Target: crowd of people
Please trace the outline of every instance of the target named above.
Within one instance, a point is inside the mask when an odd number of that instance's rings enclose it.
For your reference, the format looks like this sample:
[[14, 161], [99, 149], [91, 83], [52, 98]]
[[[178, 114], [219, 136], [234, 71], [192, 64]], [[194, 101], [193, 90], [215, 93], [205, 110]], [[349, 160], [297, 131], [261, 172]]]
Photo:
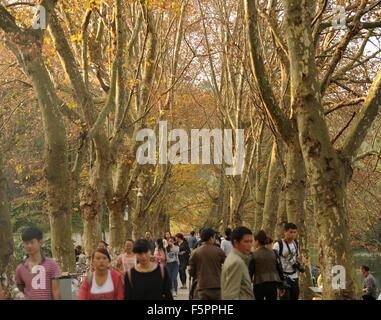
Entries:
[[[131, 239], [126, 240], [123, 253], [115, 257], [111, 254], [107, 242], [101, 241], [88, 262], [80, 245], [75, 248], [77, 272], [86, 273], [77, 296], [77, 300], [171, 300], [178, 295], [178, 278], [181, 284], [180, 289], [189, 289], [189, 300], [299, 300], [299, 277], [306, 269], [300, 257], [297, 228], [294, 223], [286, 223], [284, 227], [284, 238], [275, 242], [262, 230], [254, 235], [250, 229], [242, 226], [234, 229], [226, 228], [224, 238], [217, 232], [210, 228], [200, 229], [200, 238], [196, 238], [194, 230], [187, 239], [181, 232], [172, 237], [171, 232], [165, 232], [164, 237], [154, 240], [150, 232], [146, 232], [143, 238], [135, 241]], [[28, 228], [21, 235], [27, 257], [16, 269], [15, 280], [18, 288], [26, 300], [60, 300], [61, 296], [59, 283], [61, 275], [60, 267], [52, 258], [42, 256], [43, 234], [38, 228]], [[363, 300], [373, 300], [377, 299], [377, 285], [367, 266], [361, 266], [361, 271], [364, 277]], [[0, 299], [5, 298], [0, 284]]]

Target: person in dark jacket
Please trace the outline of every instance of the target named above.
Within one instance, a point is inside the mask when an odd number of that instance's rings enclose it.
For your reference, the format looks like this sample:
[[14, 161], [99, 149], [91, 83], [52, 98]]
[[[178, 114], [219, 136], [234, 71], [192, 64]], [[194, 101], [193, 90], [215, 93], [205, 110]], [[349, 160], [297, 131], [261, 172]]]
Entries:
[[125, 275], [125, 300], [173, 300], [173, 297], [171, 293], [171, 282], [167, 271], [164, 266], [152, 261], [152, 255], [149, 243], [147, 240], [141, 239], [135, 242], [133, 251], [136, 255], [138, 264], [133, 269], [128, 269]]
[[255, 244], [257, 249], [254, 252], [251, 260], [249, 264], [249, 272], [254, 284], [253, 291], [256, 300], [277, 300], [277, 290], [281, 283], [279, 264], [279, 260], [277, 259], [276, 252], [268, 248], [268, 244], [272, 242], [266, 235], [265, 231], [261, 230], [254, 236]]
[[189, 274], [195, 279], [195, 283], [192, 286], [193, 298], [199, 300], [221, 300], [221, 275], [222, 265], [225, 259], [225, 254], [219, 247], [215, 246], [215, 230], [207, 228], [202, 231], [201, 238], [202, 244], [200, 247], [193, 251], [189, 261]]
[[179, 270], [180, 280], [182, 284], [181, 290], [182, 289], [187, 289], [186, 284], [187, 280], [186, 271], [189, 261], [190, 253], [191, 252], [188, 243], [185, 239], [183, 234], [179, 233], [177, 234], [176, 235], [176, 240], [179, 247], [179, 255], [178, 253], [179, 259]]

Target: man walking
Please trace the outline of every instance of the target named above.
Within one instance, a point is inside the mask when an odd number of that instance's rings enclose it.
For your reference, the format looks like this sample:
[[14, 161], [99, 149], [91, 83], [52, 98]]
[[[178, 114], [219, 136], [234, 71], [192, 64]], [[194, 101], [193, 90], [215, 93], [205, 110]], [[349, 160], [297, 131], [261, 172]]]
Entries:
[[197, 242], [197, 238], [195, 236], [195, 231], [191, 231], [190, 234], [190, 235], [187, 239], [188, 245], [191, 250], [194, 250], [196, 248]]
[[305, 271], [304, 267], [300, 259], [299, 254], [299, 245], [297, 240], [297, 226], [292, 223], [286, 223], [284, 227], [284, 238], [281, 240], [275, 242], [273, 248], [277, 253], [280, 257], [284, 275], [287, 283], [287, 285], [284, 289], [284, 293], [281, 297], [281, 300], [299, 300], [299, 273]]
[[222, 300], [253, 300], [254, 298], [251, 281], [248, 268], [253, 240], [252, 232], [247, 227], [239, 227], [234, 229], [231, 236], [233, 248], [226, 259], [222, 269], [221, 282], [221, 292]]
[[376, 281], [374, 277], [370, 272], [369, 270], [370, 270], [368, 266], [363, 265], [360, 267], [360, 271], [364, 277], [363, 288], [364, 295], [362, 296], [363, 300], [376, 300], [377, 298], [377, 286]]
[[60, 300], [61, 298], [58, 278], [62, 275], [59, 266], [53, 259], [43, 256], [41, 250], [43, 243], [43, 233], [37, 228], [32, 227], [25, 230], [22, 234], [22, 239], [25, 250], [28, 256], [26, 260], [21, 263], [17, 268], [15, 278], [17, 286], [24, 295], [26, 300]]
[[202, 300], [221, 300], [221, 271], [225, 258], [224, 252], [218, 247], [214, 245], [216, 232], [212, 228], [207, 228], [202, 231], [201, 237], [202, 245], [193, 252], [190, 258], [189, 265], [190, 266], [189, 273], [191, 277], [194, 277], [197, 284], [195, 288], [197, 299]]

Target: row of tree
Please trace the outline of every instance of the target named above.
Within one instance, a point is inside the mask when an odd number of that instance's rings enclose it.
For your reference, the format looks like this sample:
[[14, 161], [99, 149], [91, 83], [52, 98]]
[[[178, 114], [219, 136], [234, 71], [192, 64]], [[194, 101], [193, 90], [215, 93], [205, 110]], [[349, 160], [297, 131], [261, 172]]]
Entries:
[[[180, 228], [210, 226], [220, 229], [246, 224], [256, 231], [263, 229], [273, 238], [281, 237], [281, 221], [292, 221], [298, 224], [303, 260], [310, 262], [309, 248], [318, 247], [326, 298], [335, 299], [355, 295], [352, 243], [355, 238], [350, 224], [363, 209], [357, 207], [364, 203], [347, 195], [373, 193], [366, 206], [380, 206], [377, 194], [378, 162], [380, 158], [379, 109], [381, 102], [380, 35], [380, 1], [351, 1], [346, 7], [346, 23], [340, 30], [331, 22], [335, 1], [283, 0], [202, 1], [116, 0], [80, 0], [73, 4], [66, 0], [29, 2], [0, 2], [1, 54], [4, 58], [2, 104], [0, 129], [4, 159], [23, 158], [14, 154], [28, 134], [43, 136], [44, 159], [39, 160], [42, 180], [29, 175], [11, 187], [11, 195], [28, 193], [22, 187], [43, 184], [37, 195], [44, 199], [49, 216], [53, 254], [64, 270], [73, 271], [72, 218], [77, 209], [81, 214], [86, 254], [91, 254], [101, 237], [102, 218], [107, 211], [111, 247], [119, 253], [126, 238], [139, 237], [148, 229], [158, 236], [170, 228], [170, 219]], [[180, 167], [164, 164], [139, 165], [136, 161], [137, 135], [140, 129], [151, 128], [159, 135], [159, 121], [168, 121], [168, 128], [245, 129], [245, 158], [243, 174], [234, 176], [225, 175], [226, 165], [194, 166]], [[1, 272], [12, 254], [12, 237], [7, 185], [2, 164], [0, 160], [0, 183]], [[346, 290], [332, 290], [332, 270], [337, 264], [346, 268]], [[45, 8], [47, 29], [34, 29], [31, 24], [33, 9], [38, 4]], [[370, 190], [357, 190], [353, 184], [366, 175], [368, 181], [376, 181]], [[301, 282], [306, 296], [312, 279], [308, 267]], [[17, 176], [26, 171], [19, 163], [10, 175]], [[129, 211], [129, 221], [123, 220], [127, 207]], [[352, 169], [356, 166], [362, 170], [360, 174]]]

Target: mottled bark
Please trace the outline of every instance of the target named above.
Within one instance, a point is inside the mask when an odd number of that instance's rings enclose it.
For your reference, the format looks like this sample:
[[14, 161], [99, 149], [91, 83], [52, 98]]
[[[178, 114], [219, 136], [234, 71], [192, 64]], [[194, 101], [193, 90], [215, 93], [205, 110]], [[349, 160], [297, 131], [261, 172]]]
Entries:
[[286, 201], [287, 221], [290, 222], [296, 223], [300, 215], [304, 216], [305, 209], [304, 207], [305, 193], [306, 179], [306, 175], [303, 158], [299, 144], [297, 135], [295, 136], [293, 142], [287, 145], [286, 150], [286, 178], [285, 185]]
[[263, 222], [264, 208], [265, 203], [266, 189], [268, 182], [270, 162], [271, 162], [271, 157], [269, 157], [269, 152], [264, 154], [268, 157], [260, 162], [262, 162], [262, 168], [258, 165], [256, 170], [259, 177], [257, 177], [257, 181], [255, 199], [255, 219], [254, 232], [258, 232], [262, 226]]
[[[311, 26], [313, 10], [312, 3], [307, 1], [291, 0], [285, 0], [286, 33], [291, 63], [292, 107], [296, 116], [299, 132], [299, 139], [314, 196], [315, 212], [320, 238], [320, 262], [322, 270], [324, 292], [322, 296], [326, 299], [339, 299], [345, 296], [354, 297], [353, 261], [348, 233], [347, 210], [345, 200], [345, 170], [330, 142], [327, 126], [324, 120], [321, 103], [320, 90], [315, 62], [315, 56]], [[336, 265], [342, 265], [346, 270], [346, 290], [332, 290], [332, 268]]]
[[279, 156], [279, 152], [276, 140], [274, 140], [271, 152], [269, 169], [267, 187], [266, 185], [265, 203], [263, 211], [263, 217], [262, 228], [266, 233], [269, 237], [274, 238], [275, 231], [276, 227], [277, 218], [277, 214], [279, 199], [280, 194], [282, 185], [282, 172], [283, 172]]
[[106, 114], [112, 110], [115, 104], [116, 70], [117, 62], [114, 62], [112, 76], [111, 85], [106, 102], [101, 112], [97, 116], [95, 105], [92, 96], [89, 91], [84, 80], [64, 32], [56, 15], [50, 4], [47, 8], [51, 15], [51, 20], [49, 26], [49, 30], [60, 58], [67, 77], [70, 81], [74, 92], [74, 98], [80, 107], [83, 114], [86, 126], [89, 132], [88, 136], [94, 143], [95, 159], [94, 163], [90, 165], [88, 185], [83, 187], [85, 189], [80, 192], [80, 197], [82, 212], [84, 219], [84, 239], [87, 254], [91, 254], [96, 247], [97, 243], [101, 237], [100, 231], [102, 226], [96, 225], [97, 221], [102, 221], [102, 206], [111, 183], [111, 158], [110, 147], [104, 127], [104, 121]]
[[124, 220], [124, 214], [126, 206], [125, 201], [115, 201], [112, 205], [108, 205], [109, 213], [109, 226], [110, 244], [114, 251], [120, 253], [123, 251], [124, 243], [126, 239], [126, 224]]
[[[280, 57], [280, 61], [282, 61], [282, 89], [283, 95], [280, 102], [277, 101], [270, 85], [270, 83], [266, 76], [266, 71], [261, 49], [262, 43], [259, 35], [256, 2], [248, 0], [244, 2], [248, 36], [250, 47], [250, 55], [253, 68], [260, 93], [266, 109], [280, 137], [286, 145], [286, 179], [284, 189], [285, 202], [288, 222], [292, 220], [297, 224], [299, 220], [303, 221], [305, 217], [304, 200], [305, 202], [305, 172], [303, 160], [298, 139], [298, 129], [294, 120], [293, 110], [291, 108], [291, 119], [288, 119], [284, 113], [288, 110], [280, 109], [280, 105], [285, 109], [289, 107], [290, 86], [288, 82], [289, 66], [288, 61], [284, 59], [284, 46], [277, 52], [281, 52]], [[307, 247], [304, 228], [300, 228], [300, 238], [304, 240], [304, 246]], [[278, 223], [282, 221], [284, 216], [284, 211], [280, 210], [278, 213]], [[303, 250], [306, 260], [308, 260], [307, 250]], [[280, 225], [278, 225], [278, 236], [280, 232]]]
[[102, 241], [102, 232], [101, 227], [102, 215], [100, 214], [102, 211], [102, 203], [99, 197], [99, 193], [94, 190], [90, 185], [85, 185], [80, 192], [80, 205], [82, 214], [83, 224], [83, 236], [84, 246], [85, 252], [87, 256], [91, 256], [98, 244], [101, 239]]
[[[44, 170], [47, 186], [46, 186], [48, 210], [51, 228], [51, 234], [52, 252], [64, 271], [74, 271], [74, 255], [71, 238], [71, 185], [68, 167], [66, 133], [60, 109], [62, 104], [57, 95], [42, 56], [43, 31], [29, 30], [22, 30], [16, 25], [14, 17], [0, 4], [0, 26], [6, 33], [6, 44], [13, 53], [21, 66], [30, 79], [38, 101], [43, 121], [45, 144], [44, 156], [45, 166]], [[49, 22], [49, 11], [46, 18]], [[48, 4], [43, 0], [43, 5]], [[54, 6], [56, 2], [49, 4]]]
[[226, 184], [226, 178], [225, 173], [223, 167], [219, 174], [220, 174], [218, 182], [218, 193], [216, 197], [212, 197], [212, 205], [210, 211], [210, 213], [206, 219], [204, 226], [213, 228], [215, 230], [219, 230], [222, 224], [223, 214], [224, 207], [226, 206], [225, 200]]
[[284, 180], [283, 178], [282, 186], [279, 197], [278, 203], [277, 218], [275, 232], [275, 239], [282, 239], [284, 234], [284, 227], [283, 229], [284, 224], [287, 220], [286, 199], [286, 194], [285, 189]]
[[48, 207], [51, 229], [51, 242], [53, 256], [57, 259], [64, 271], [74, 271], [74, 256], [71, 238], [71, 204], [70, 175], [68, 169], [66, 133], [61, 114], [58, 110], [59, 106], [59, 101], [56, 95], [48, 73], [44, 65], [41, 55], [31, 52], [20, 52], [24, 64], [24, 68], [30, 77], [39, 102], [40, 107], [43, 117], [43, 121], [45, 136], [45, 150], [44, 154], [45, 162], [45, 176], [47, 183], [47, 193]]

